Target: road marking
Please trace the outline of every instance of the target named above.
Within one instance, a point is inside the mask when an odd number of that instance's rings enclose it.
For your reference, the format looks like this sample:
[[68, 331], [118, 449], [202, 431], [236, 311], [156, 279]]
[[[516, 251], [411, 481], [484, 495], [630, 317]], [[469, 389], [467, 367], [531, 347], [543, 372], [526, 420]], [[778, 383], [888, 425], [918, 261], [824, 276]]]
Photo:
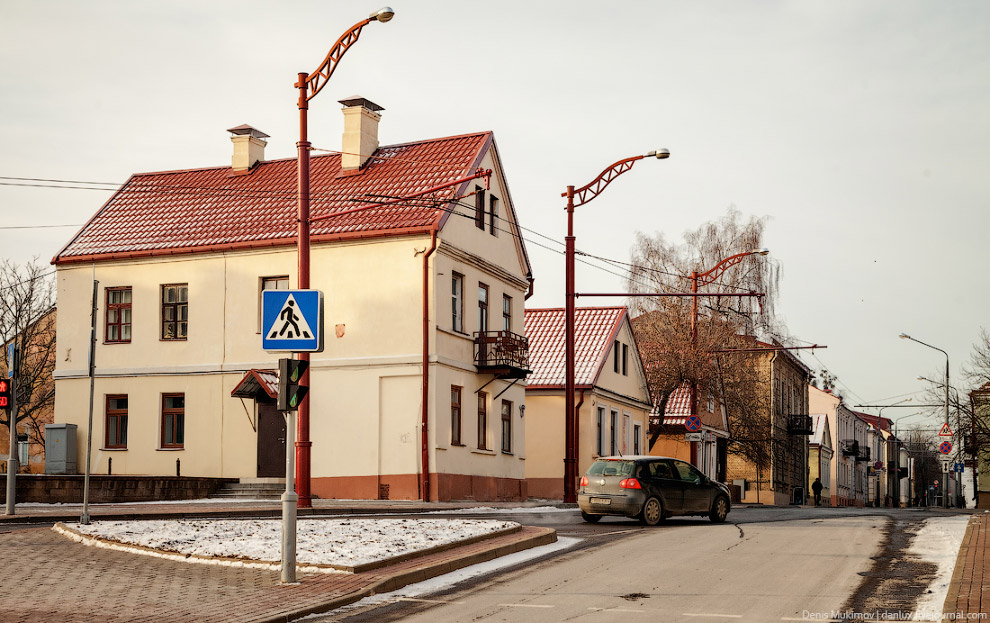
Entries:
[[535, 608], [554, 608], [554, 605], [547, 605], [525, 604], [508, 604], [502, 603], [497, 606], [504, 607], [512, 607]]
[[638, 530], [631, 529], [627, 530], [622, 530], [603, 533], [594, 533], [589, 536], [605, 536], [635, 532], [638, 532]]
[[701, 617], [728, 618], [742, 618], [743, 615], [725, 614], [701, 613], [682, 613], [682, 616]]
[[400, 597], [396, 599], [396, 601], [419, 602], [423, 603], [442, 604], [453, 604], [458, 605], [465, 603], [459, 601], [437, 600], [425, 599], [406, 597]]
[[587, 609], [592, 611], [609, 612], [615, 612], [638, 613], [643, 613], [647, 611], [640, 610], [617, 608], [608, 608], [590, 607]]

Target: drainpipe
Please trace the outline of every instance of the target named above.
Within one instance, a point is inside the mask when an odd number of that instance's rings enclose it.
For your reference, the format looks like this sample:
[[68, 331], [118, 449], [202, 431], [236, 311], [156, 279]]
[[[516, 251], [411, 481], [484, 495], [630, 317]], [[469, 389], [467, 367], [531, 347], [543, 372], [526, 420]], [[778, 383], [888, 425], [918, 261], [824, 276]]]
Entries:
[[575, 472], [579, 477], [584, 474], [579, 473], [580, 457], [580, 450], [578, 440], [578, 432], [580, 424], [580, 419], [578, 415], [584, 402], [585, 393], [586, 389], [581, 389], [579, 395], [578, 401], [574, 408], [574, 443], [576, 459]]
[[529, 284], [528, 290], [524, 296], [524, 300], [528, 300], [533, 294], [534, 283], [534, 279], [531, 272], [526, 274], [526, 278]]
[[428, 432], [429, 404], [429, 338], [430, 334], [429, 307], [429, 258], [436, 249], [438, 229], [435, 225], [431, 232], [431, 246], [423, 255], [423, 311], [422, 400], [421, 431], [421, 456], [422, 470], [419, 486], [421, 499], [425, 502], [430, 501], [429, 478], [429, 455]]

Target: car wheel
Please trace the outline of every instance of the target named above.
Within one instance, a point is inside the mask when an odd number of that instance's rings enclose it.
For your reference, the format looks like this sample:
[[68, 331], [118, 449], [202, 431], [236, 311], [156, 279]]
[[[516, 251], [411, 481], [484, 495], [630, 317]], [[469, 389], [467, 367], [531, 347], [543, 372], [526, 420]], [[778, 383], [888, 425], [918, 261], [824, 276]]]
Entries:
[[658, 524], [664, 517], [664, 513], [663, 506], [659, 499], [655, 497], [649, 497], [646, 501], [640, 514], [639, 518], [641, 522], [647, 525], [654, 526]]
[[592, 515], [585, 512], [581, 510], [581, 516], [584, 521], [590, 523], [595, 523], [599, 522], [602, 516], [600, 515]]
[[721, 523], [725, 521], [729, 511], [729, 504], [727, 499], [723, 496], [718, 496], [714, 502], [709, 515], [710, 520], [715, 523]]

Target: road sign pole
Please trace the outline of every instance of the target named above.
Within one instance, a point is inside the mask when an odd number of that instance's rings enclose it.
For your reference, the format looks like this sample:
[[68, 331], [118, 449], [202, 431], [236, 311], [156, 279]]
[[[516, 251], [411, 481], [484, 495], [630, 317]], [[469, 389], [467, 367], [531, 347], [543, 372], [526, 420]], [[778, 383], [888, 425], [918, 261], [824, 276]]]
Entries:
[[7, 466], [6, 493], [6, 515], [15, 515], [16, 477], [19, 466], [16, 450], [16, 416], [17, 412], [16, 401], [16, 381], [17, 375], [15, 374], [18, 350], [15, 344], [16, 338], [8, 348], [8, 362], [10, 390], [10, 407], [8, 412], [9, 432], [10, 439]]
[[[296, 584], [296, 539], [297, 531], [296, 520], [298, 496], [295, 491], [295, 481], [294, 477], [296, 418], [296, 411], [289, 410], [283, 413], [286, 419], [286, 489], [281, 497], [282, 505], [282, 544], [281, 567], [281, 584]], [[280, 378], [280, 384], [284, 381]]]

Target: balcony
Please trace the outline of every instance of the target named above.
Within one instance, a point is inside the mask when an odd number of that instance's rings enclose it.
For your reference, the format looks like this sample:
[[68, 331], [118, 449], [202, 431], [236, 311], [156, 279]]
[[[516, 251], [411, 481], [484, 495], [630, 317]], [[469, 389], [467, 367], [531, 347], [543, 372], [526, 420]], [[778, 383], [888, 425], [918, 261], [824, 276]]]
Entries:
[[841, 443], [842, 455], [855, 457], [859, 455], [859, 447], [858, 440], [843, 440]]
[[871, 447], [863, 447], [855, 459], [857, 462], [870, 461], [871, 459]]
[[788, 416], [787, 429], [789, 435], [813, 435], [813, 418], [809, 415], [792, 414]]
[[523, 379], [529, 374], [528, 353], [528, 338], [508, 331], [474, 332], [474, 362], [480, 371], [494, 374], [503, 378]]

